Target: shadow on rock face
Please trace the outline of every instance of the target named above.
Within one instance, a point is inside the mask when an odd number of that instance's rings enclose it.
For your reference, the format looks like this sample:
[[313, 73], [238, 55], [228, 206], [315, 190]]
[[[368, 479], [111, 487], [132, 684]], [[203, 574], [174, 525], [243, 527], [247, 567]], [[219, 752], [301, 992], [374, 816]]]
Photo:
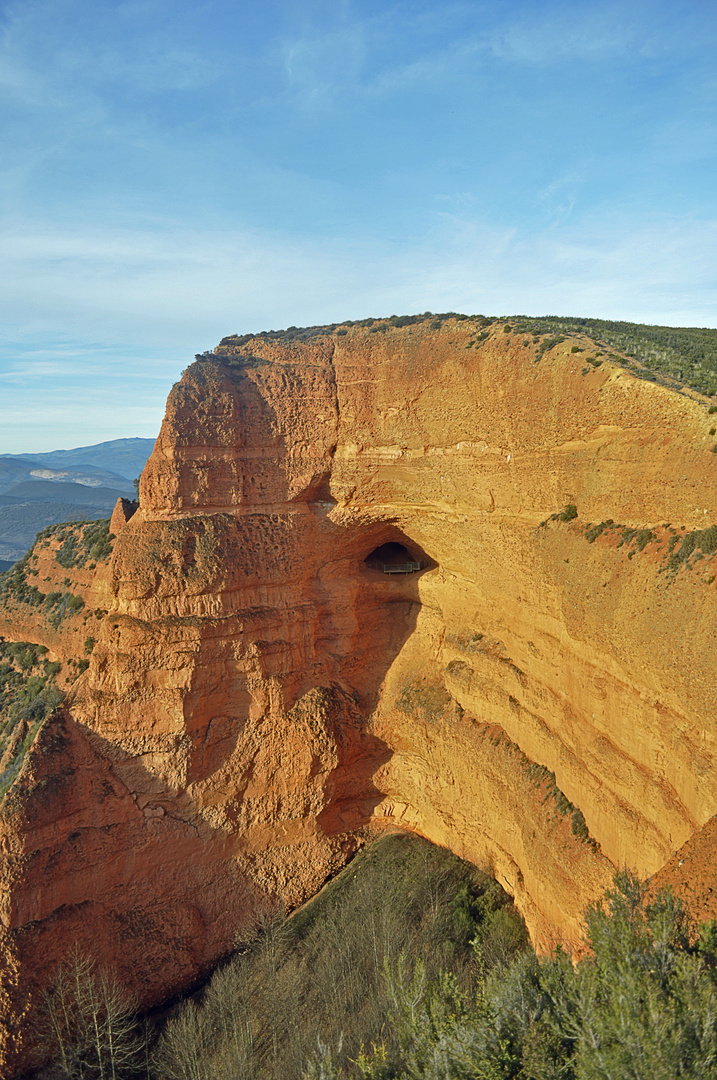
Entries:
[[[323, 666], [330, 679], [357, 695], [364, 714], [368, 716], [376, 706], [384, 678], [416, 626], [421, 603], [419, 589], [419, 579], [437, 565], [418, 544], [390, 523], [378, 523], [355, 530], [334, 528], [324, 559], [317, 568], [310, 594], [317, 607], [321, 637], [318, 644]], [[390, 568], [384, 573], [384, 564]]]
[[[156, 453], [144, 483], [142, 513], [133, 516], [117, 536], [107, 589], [116, 599], [63, 723], [68, 746], [43, 757], [32, 784], [21, 794], [16, 829], [27, 862], [8, 885], [13, 934], [20, 945], [22, 975], [37, 991], [77, 943], [118, 972], [146, 1005], [186, 988], [232, 947], [237, 933], [277, 903], [291, 909], [313, 895], [350, 857], [382, 796], [373, 779], [393, 753], [369, 728], [385, 677], [418, 623], [420, 580], [436, 564], [392, 523], [337, 525], [329, 482], [337, 416], [331, 386], [317, 406], [320, 427], [275, 415], [271, 401], [285, 393], [283, 371], [269, 372], [261, 395], [244, 375], [238, 380], [207, 365], [216, 388], [186, 386], [171, 399], [170, 420], [187, 395], [200, 411], [190, 434], [176, 434], [173, 456]], [[385, 573], [367, 566], [366, 557], [390, 544], [386, 565], [417, 563], [419, 567]], [[226, 425], [219, 424], [212, 401], [226, 410]]]

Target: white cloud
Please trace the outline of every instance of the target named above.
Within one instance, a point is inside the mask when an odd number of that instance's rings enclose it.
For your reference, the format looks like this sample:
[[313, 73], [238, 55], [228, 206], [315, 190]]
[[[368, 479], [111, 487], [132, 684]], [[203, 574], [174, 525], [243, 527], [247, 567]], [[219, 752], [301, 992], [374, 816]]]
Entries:
[[573, 229], [565, 225], [531, 233], [512, 227], [498, 228], [469, 215], [474, 209], [466, 204], [455, 213], [441, 213], [433, 228], [414, 241], [301, 240], [265, 233], [202, 231], [177, 228], [152, 231], [16, 233], [0, 270], [8, 282], [3, 294], [4, 340], [19, 343], [0, 350], [0, 452], [40, 450], [135, 434], [156, 435], [169, 388], [196, 352], [213, 347], [224, 334], [423, 310], [453, 310], [489, 314], [571, 314], [677, 325], [715, 325], [715, 252], [717, 221], [657, 221], [632, 227], [625, 221], [600, 219]]
[[[21, 399], [29, 385], [48, 414], [77, 415], [63, 394], [91, 404], [93, 423], [116, 424], [115, 402], [122, 401], [122, 420], [160, 413], [172, 375], [226, 333], [423, 310], [583, 314], [682, 324], [715, 323], [715, 218], [708, 157], [713, 152], [714, 75], [709, 44], [717, 23], [702, 4], [678, 13], [663, 0], [618, 4], [476, 0], [437, 5], [429, 0], [370, 5], [312, 0], [298, 6], [269, 5], [256, 16], [250, 45], [242, 37], [241, 9], [224, 0], [176, 5], [167, 0], [118, 0], [94, 7], [79, 0], [20, 0], [4, 6], [0, 35], [0, 99], [6, 106], [8, 151], [0, 164], [4, 217], [0, 224], [0, 316], [5, 344], [0, 350], [0, 425], [47, 421]], [[614, 72], [610, 99], [603, 101], [602, 70]]]
[[256, 231], [188, 229], [180, 224], [150, 230], [17, 232], [4, 238], [0, 256], [0, 276], [5, 282], [0, 303], [0, 318], [15, 336], [32, 326], [34, 333], [72, 339], [185, 347], [187, 354], [209, 346], [225, 333], [322, 321], [392, 310], [436, 310], [439, 296], [451, 308], [486, 290], [503, 312], [542, 305], [548, 286], [555, 310], [575, 311], [578, 301], [585, 315], [598, 315], [590, 296], [613, 297], [614, 315], [668, 323], [685, 317], [684, 300], [655, 309], [655, 293], [683, 295], [688, 281], [694, 298], [690, 308], [703, 324], [714, 318], [714, 256], [717, 228], [714, 221], [679, 222], [662, 219], [630, 225], [626, 219], [596, 219], [531, 231], [492, 225], [471, 214], [471, 205], [457, 205], [454, 214], [444, 212], [416, 238], [395, 241], [341, 237], [310, 239]]

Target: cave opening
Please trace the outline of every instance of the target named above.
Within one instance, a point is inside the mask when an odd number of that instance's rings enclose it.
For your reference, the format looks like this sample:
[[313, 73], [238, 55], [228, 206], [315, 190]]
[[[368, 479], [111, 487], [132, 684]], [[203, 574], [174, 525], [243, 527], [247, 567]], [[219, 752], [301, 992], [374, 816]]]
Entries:
[[404, 574], [418, 572], [422, 567], [422, 561], [411, 553], [404, 544], [393, 541], [382, 544], [366, 556], [364, 563], [369, 569], [388, 574]]

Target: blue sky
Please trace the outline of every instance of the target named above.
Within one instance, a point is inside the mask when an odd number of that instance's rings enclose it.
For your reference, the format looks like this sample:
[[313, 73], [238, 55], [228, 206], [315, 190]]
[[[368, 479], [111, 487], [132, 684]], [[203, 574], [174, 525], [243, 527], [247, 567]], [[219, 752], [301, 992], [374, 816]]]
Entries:
[[40, 451], [157, 432], [168, 388], [197, 352], [213, 347], [224, 334], [423, 310], [495, 314], [575, 314], [678, 325], [717, 325], [717, 8], [713, 2], [506, 0], [463, 2], [175, 0], [17, 0], [0, 6], [0, 453]]

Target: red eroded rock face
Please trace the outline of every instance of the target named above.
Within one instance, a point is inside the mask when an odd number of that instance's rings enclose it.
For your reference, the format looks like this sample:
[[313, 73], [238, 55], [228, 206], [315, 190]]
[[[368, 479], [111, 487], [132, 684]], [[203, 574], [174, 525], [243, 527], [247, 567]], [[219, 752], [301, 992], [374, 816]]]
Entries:
[[[470, 350], [470, 324], [448, 321], [439, 331], [420, 325], [373, 334], [359, 329], [284, 346], [260, 337], [192, 365], [170, 395], [164, 425], [140, 482], [140, 509], [125, 521], [116, 514], [113, 558], [98, 568], [92, 588], [107, 597], [88, 671], [75, 683], [62, 718], [43, 728], [3, 806], [2, 946], [10, 964], [4, 1000], [7, 1053], [21, 1043], [38, 989], [75, 940], [116, 968], [147, 1004], [192, 985], [263, 909], [301, 904], [374, 830], [392, 825], [415, 831], [493, 869], [518, 902], [538, 946], [579, 941], [581, 913], [623, 863], [651, 875], [716, 812], [714, 714], [714, 556], [676, 560], [681, 538], [714, 522], [717, 467], [704, 406], [606, 363], [584, 374], [566, 342], [536, 363], [533, 351], [497, 332]], [[8, 612], [0, 632], [45, 640], [38, 613]], [[390, 543], [420, 570], [386, 574], [376, 551]], [[579, 510], [573, 521], [553, 517], [569, 502]]]

